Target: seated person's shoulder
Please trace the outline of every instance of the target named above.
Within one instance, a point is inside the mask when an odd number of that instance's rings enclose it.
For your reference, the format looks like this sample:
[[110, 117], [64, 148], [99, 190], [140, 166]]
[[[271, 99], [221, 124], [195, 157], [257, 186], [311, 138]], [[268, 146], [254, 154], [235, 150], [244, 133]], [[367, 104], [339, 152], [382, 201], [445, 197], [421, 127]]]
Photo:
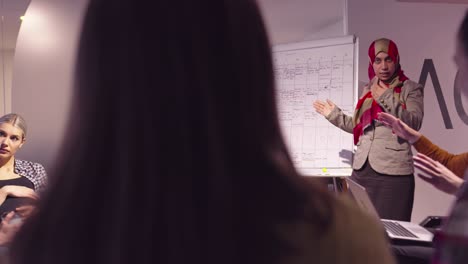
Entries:
[[347, 197], [336, 197], [330, 195], [323, 203], [324, 207], [317, 206], [317, 201], [312, 201], [310, 206], [317, 209], [306, 208], [304, 218], [283, 227], [281, 231], [284, 237], [287, 237], [291, 245], [297, 249], [296, 254], [289, 257], [287, 263], [320, 263], [344, 263], [349, 264], [356, 263], [394, 263], [385, 235], [383, 227], [377, 221], [377, 220], [364, 212], [351, 200]]
[[15, 162], [15, 169], [17, 173], [33, 182], [35, 191], [42, 191], [45, 187], [47, 184], [47, 174], [45, 169], [43, 165], [39, 163], [23, 160], [16, 159]]
[[[338, 245], [346, 251], [354, 252], [348, 255], [348, 263], [393, 263], [394, 260], [389, 250], [389, 242], [386, 236], [384, 228], [378, 218], [362, 210], [350, 196], [343, 194], [335, 198], [334, 223], [333, 227]], [[361, 251], [364, 255], [366, 260], [362, 259], [362, 254], [354, 254]]]
[[338, 228], [344, 228], [343, 232], [355, 232], [366, 231], [366, 233], [372, 232], [375, 233], [380, 233], [384, 234], [384, 228], [380, 225], [379, 219], [362, 210], [356, 203], [352, 198], [345, 194], [342, 194], [336, 197], [335, 210], [336, 223]]
[[30, 161], [16, 159], [15, 161], [16, 163], [15, 165], [18, 169], [31, 172], [32, 171], [36, 172], [37, 173], [45, 173], [45, 169], [43, 165], [42, 164]]

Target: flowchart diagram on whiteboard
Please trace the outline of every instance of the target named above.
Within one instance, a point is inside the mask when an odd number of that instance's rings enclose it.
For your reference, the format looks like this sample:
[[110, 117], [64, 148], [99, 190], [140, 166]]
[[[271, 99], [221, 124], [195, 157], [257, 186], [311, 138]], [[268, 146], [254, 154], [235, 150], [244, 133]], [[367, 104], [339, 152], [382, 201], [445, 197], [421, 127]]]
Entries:
[[353, 145], [353, 135], [345, 132], [329, 123], [323, 116], [315, 112], [312, 104], [316, 100], [323, 100], [330, 99], [346, 113], [352, 115], [357, 97], [357, 62], [358, 42], [354, 35], [338, 38], [280, 45], [273, 47], [273, 56], [276, 81], [278, 105], [281, 128], [291, 156], [297, 169], [305, 176], [349, 176], [351, 172]]

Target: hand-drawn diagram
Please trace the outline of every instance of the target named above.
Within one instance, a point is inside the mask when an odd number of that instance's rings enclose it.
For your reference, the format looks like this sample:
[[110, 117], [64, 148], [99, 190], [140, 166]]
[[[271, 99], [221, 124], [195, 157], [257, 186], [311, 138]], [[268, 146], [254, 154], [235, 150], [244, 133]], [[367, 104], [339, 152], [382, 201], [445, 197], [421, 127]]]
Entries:
[[284, 49], [280, 51], [276, 50], [273, 53], [280, 121], [283, 133], [290, 151], [291, 156], [297, 168], [301, 171], [310, 171], [310, 169], [317, 169], [350, 168], [350, 163], [353, 146], [352, 134], [347, 133], [332, 125], [322, 116], [315, 111], [312, 105], [315, 100], [324, 100], [329, 99], [348, 114], [352, 114], [354, 107], [354, 43], [338, 45], [315, 47], [293, 50]]

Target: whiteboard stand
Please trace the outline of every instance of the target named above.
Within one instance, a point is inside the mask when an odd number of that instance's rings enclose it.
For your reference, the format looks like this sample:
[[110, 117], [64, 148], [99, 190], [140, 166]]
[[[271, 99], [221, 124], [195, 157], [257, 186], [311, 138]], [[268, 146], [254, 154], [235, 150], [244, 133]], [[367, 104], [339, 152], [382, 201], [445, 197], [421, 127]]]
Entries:
[[331, 178], [333, 179], [334, 192], [337, 194], [338, 192], [338, 187], [336, 177]]

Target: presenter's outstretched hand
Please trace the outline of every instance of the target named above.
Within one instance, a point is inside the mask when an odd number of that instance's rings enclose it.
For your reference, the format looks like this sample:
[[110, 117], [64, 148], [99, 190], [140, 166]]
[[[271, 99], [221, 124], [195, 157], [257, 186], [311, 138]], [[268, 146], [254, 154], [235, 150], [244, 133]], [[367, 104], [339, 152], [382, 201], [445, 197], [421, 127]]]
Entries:
[[432, 159], [423, 154], [419, 153], [413, 157], [414, 163], [415, 168], [418, 168], [421, 172], [417, 174], [421, 179], [431, 184], [436, 188], [446, 193], [451, 194], [455, 194], [463, 183], [464, 181], [463, 179], [457, 176], [451, 171], [439, 162]]
[[422, 134], [415, 130], [410, 127], [403, 122], [399, 119], [392, 115], [387, 113], [382, 112], [378, 114], [378, 118], [384, 125], [388, 127], [399, 137], [406, 140], [411, 144], [415, 143], [422, 135]]
[[313, 104], [313, 106], [317, 113], [318, 113], [326, 117], [329, 115], [336, 106], [335, 105], [333, 102], [327, 99], [328, 100], [324, 101], [316, 100]]

